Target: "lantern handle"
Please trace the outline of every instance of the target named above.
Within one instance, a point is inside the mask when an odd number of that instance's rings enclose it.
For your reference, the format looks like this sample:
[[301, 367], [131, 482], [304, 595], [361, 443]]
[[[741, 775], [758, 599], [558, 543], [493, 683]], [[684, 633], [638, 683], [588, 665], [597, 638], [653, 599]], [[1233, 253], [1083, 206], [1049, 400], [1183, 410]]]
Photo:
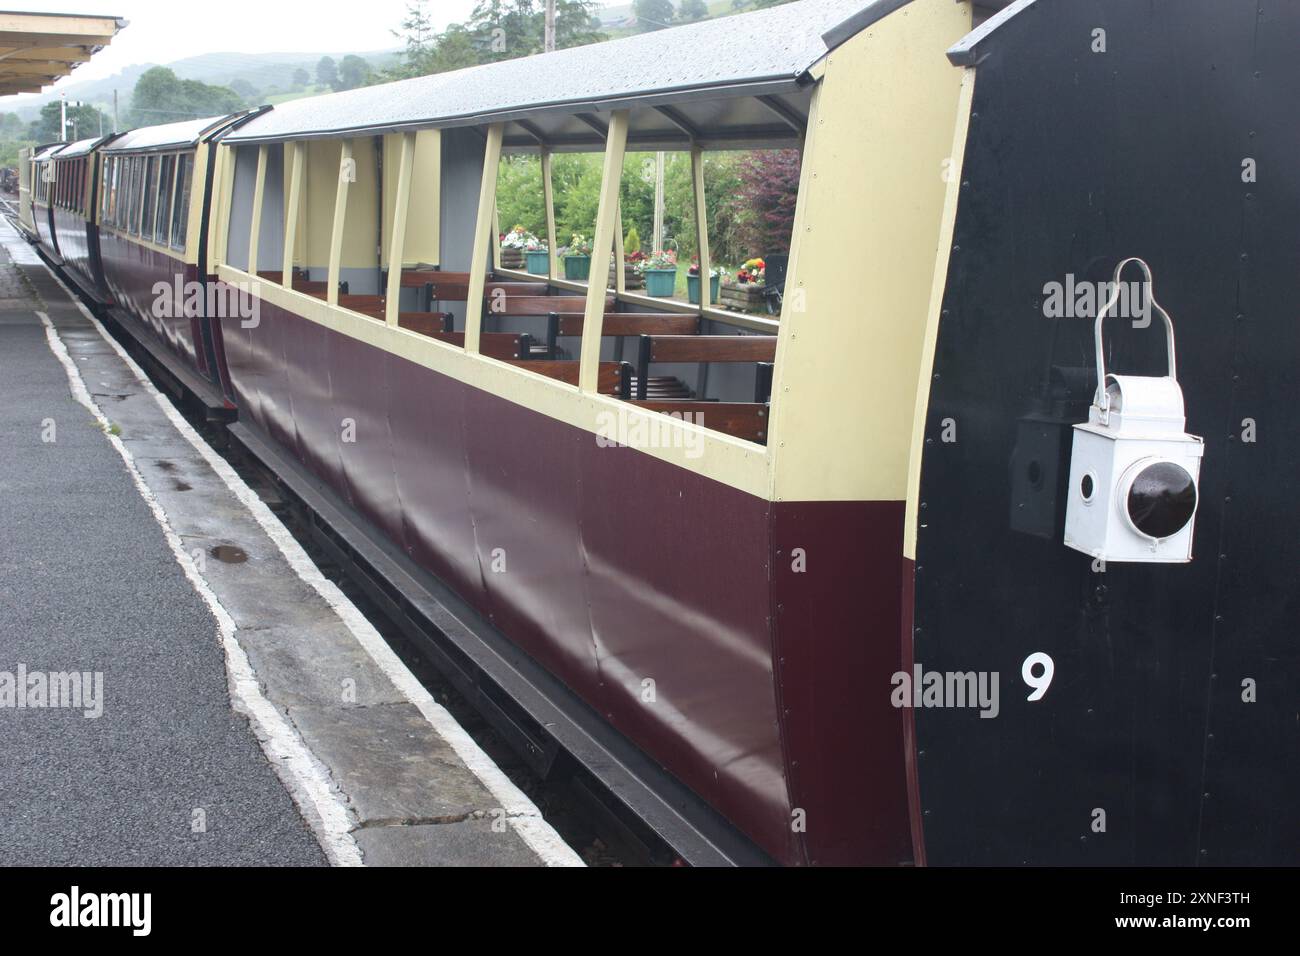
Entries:
[[1098, 315], [1095, 325], [1096, 364], [1098, 376], [1097, 387], [1094, 398], [1094, 405], [1100, 410], [1103, 422], [1108, 420], [1110, 399], [1108, 394], [1103, 342], [1103, 322], [1116, 305], [1120, 294], [1122, 273], [1129, 264], [1136, 264], [1143, 272], [1151, 306], [1162, 318], [1166, 328], [1167, 346], [1167, 377], [1177, 380], [1175, 343], [1172, 319], [1165, 309], [1159, 304], [1155, 297], [1153, 275], [1149, 265], [1140, 257], [1130, 257], [1121, 261], [1115, 269], [1110, 296]]

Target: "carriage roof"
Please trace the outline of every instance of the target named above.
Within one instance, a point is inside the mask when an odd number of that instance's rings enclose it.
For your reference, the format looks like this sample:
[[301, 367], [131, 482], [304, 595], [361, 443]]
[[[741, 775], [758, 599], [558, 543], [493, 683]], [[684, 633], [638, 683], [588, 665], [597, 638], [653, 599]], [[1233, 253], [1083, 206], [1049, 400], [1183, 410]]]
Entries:
[[[909, 0], [805, 0], [792, 4], [594, 44], [280, 104], [222, 137], [228, 143], [264, 142], [298, 138], [368, 134], [416, 128], [521, 121], [534, 139], [572, 146], [603, 143], [600, 124], [573, 120], [574, 115], [637, 106], [671, 105], [679, 123], [661, 118], [663, 132], [678, 137], [692, 125], [708, 134], [758, 132], [765, 126], [780, 135], [790, 135], [790, 119], [806, 119], [810, 71], [838, 44]], [[732, 97], [751, 99], [730, 109], [718, 101]], [[753, 104], [752, 97], [772, 98], [771, 108]]]
[[108, 153], [193, 148], [206, 135], [235, 121], [247, 112], [209, 117], [135, 129], [122, 134], [105, 145], [101, 151]]

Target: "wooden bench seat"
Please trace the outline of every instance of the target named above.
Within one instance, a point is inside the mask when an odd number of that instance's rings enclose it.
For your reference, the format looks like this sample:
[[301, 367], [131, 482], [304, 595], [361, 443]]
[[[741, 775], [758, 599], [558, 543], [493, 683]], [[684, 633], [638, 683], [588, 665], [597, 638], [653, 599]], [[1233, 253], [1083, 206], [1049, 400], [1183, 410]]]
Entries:
[[637, 400], [631, 404], [653, 411], [681, 416], [703, 427], [757, 443], [766, 443], [769, 413], [769, 406], [765, 403], [733, 403], [698, 401]]
[[[303, 271], [295, 267], [292, 274], [292, 290], [311, 294], [320, 293], [319, 297], [323, 298], [327, 287], [327, 282], [323, 280], [309, 280]], [[279, 285], [283, 285], [283, 272], [279, 270], [260, 270], [257, 274], [257, 278]]]
[[398, 324], [401, 328], [427, 335], [453, 331], [452, 325], [453, 317], [450, 313], [432, 312], [400, 312], [398, 318]]
[[[521, 296], [544, 296], [547, 288], [545, 284], [514, 282], [487, 282], [484, 287], [485, 300], [489, 303], [500, 297]], [[444, 282], [430, 285], [425, 296], [432, 301], [460, 302], [468, 300], [469, 288], [467, 284], [454, 284]]]
[[[525, 333], [491, 332], [480, 332], [479, 354], [484, 356], [504, 361], [514, 361], [529, 356], [531, 352], [531, 336]], [[429, 337], [464, 348], [465, 333], [452, 331], [426, 332]]]
[[[621, 362], [600, 362], [598, 373], [598, 392], [605, 395], [626, 399], [631, 396], [631, 367], [629, 363]], [[531, 360], [523, 360], [510, 363], [517, 367], [576, 386], [579, 380], [579, 361]]]
[[[485, 314], [511, 315], [548, 315], [553, 312], [562, 313], [580, 313], [585, 311], [585, 296], [507, 295], [498, 308], [489, 296], [485, 304]], [[607, 295], [605, 302], [605, 312], [613, 312], [615, 301], [614, 295]]]
[[385, 297], [378, 295], [365, 295], [339, 294], [337, 305], [381, 320], [385, 318]]
[[[423, 289], [426, 307], [431, 307], [431, 301], [467, 301], [470, 280], [469, 273], [463, 272], [421, 269], [404, 269], [400, 281], [401, 287]], [[495, 295], [545, 295], [549, 286], [547, 282], [532, 282], [509, 279], [497, 279], [489, 276], [485, 284], [484, 294], [488, 297]]]
[[[608, 312], [603, 316], [601, 328], [602, 337], [634, 336], [643, 334], [662, 335], [688, 335], [699, 334], [700, 322], [698, 315], [677, 313], [640, 313]], [[555, 354], [557, 338], [561, 336], [581, 337], [585, 323], [585, 315], [581, 313], [564, 313], [554, 312], [548, 314], [546, 340], [549, 353]]]
[[759, 363], [758, 386], [756, 390], [756, 402], [766, 402], [771, 383], [770, 368], [775, 359], [776, 337], [767, 335], [708, 336], [704, 335], [641, 335], [637, 366], [637, 400], [648, 398], [648, 371], [652, 363], [711, 363], [716, 362], [739, 363]]

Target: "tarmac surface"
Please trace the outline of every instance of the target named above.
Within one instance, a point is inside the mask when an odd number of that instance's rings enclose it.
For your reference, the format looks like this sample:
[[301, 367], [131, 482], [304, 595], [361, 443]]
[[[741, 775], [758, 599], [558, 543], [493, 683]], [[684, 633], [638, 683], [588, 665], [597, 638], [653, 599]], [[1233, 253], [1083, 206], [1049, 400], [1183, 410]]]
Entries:
[[0, 222], [0, 864], [265, 865], [580, 865], [580, 861], [520, 792], [420, 685], [341, 592], [323, 577], [266, 507], [192, 430], [64, 290], [7, 222]]

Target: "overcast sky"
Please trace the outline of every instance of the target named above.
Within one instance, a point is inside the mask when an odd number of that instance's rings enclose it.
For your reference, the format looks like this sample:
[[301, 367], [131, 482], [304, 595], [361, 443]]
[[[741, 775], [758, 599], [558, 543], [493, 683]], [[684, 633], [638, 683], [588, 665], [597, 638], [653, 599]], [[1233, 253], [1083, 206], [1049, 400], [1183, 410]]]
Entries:
[[[392, 34], [404, 18], [408, 0], [218, 0], [213, 4], [190, 0], [11, 0], [11, 9], [35, 12], [69, 12], [122, 17], [130, 22], [107, 47], [52, 88], [56, 91], [67, 83], [108, 77], [135, 63], [166, 63], [199, 54], [225, 52], [365, 52], [394, 48], [401, 44]], [[476, 0], [430, 0], [426, 6], [439, 30], [451, 22], [466, 19]], [[11, 105], [17, 98], [5, 98]]]

